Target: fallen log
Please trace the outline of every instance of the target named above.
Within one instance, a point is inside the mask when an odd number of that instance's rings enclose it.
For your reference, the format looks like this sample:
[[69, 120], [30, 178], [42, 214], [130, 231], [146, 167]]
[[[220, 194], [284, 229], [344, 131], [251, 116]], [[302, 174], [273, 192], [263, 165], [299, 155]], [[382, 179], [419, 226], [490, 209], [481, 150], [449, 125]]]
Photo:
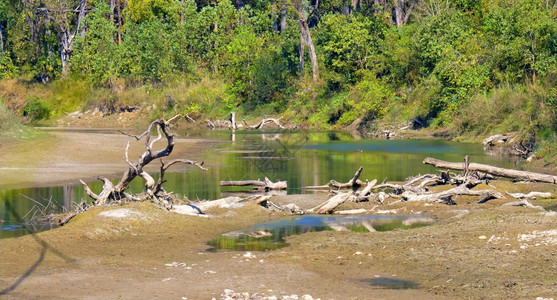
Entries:
[[[483, 164], [473, 163], [469, 163], [467, 169], [470, 171], [476, 171], [488, 173], [492, 175], [497, 176], [520, 180], [532, 181], [549, 183], [556, 184], [557, 182], [557, 176], [546, 174], [524, 171], [502, 168]], [[432, 165], [438, 168], [443, 168], [457, 170], [465, 170], [466, 166], [465, 163], [461, 163], [449, 162], [427, 157], [422, 163]]]
[[513, 202], [509, 202], [502, 205], [505, 206], [516, 206], [527, 207], [537, 209], [544, 210], [544, 208], [540, 206], [536, 206], [526, 199], [524, 199], [522, 200]]
[[241, 207], [247, 204], [260, 204], [270, 199], [272, 196], [262, 195], [257, 195], [245, 198], [235, 197], [229, 197], [221, 199], [209, 201], [203, 201], [194, 203], [190, 205], [196, 208], [201, 212], [205, 212], [207, 210], [218, 207], [219, 208], [236, 208]]
[[376, 185], [377, 181], [376, 179], [375, 179], [370, 182], [367, 183], [365, 187], [361, 192], [357, 192], [353, 200], [355, 201], [353, 202], [358, 202], [369, 201], [369, 198], [373, 196], [373, 193], [371, 193], [372, 190], [375, 185]]
[[[335, 180], [331, 179], [327, 184], [318, 186], [306, 186], [301, 188], [301, 189], [312, 190], [325, 190], [333, 188], [341, 189], [352, 188], [358, 188], [358, 187], [366, 185], [367, 184], [358, 179], [361, 174], [363, 170], [363, 166], [361, 166], [355, 173], [353, 177], [346, 183], [341, 183]], [[372, 184], [375, 185], [376, 181]]]
[[246, 121], [245, 119], [242, 119], [243, 122], [248, 129], [252, 130], [256, 129], [260, 129], [266, 125], [267, 124], [274, 123], [278, 127], [281, 129], [285, 129], [286, 128], [282, 125], [281, 125], [279, 121], [282, 118], [277, 119], [273, 118], [265, 118], [257, 124], [255, 125], [249, 125]]
[[531, 192], [527, 194], [519, 193], [508, 193], [507, 191], [507, 194], [515, 198], [520, 199], [534, 199], [538, 197], [541, 198], [556, 198], [554, 197], [556, 196], [549, 192]]
[[501, 199], [505, 197], [497, 192], [490, 190], [470, 190], [465, 183], [456, 187], [443, 192], [435, 193], [423, 193], [419, 194], [411, 191], [406, 191], [401, 194], [402, 198], [407, 201], [421, 201], [436, 202], [448, 204], [452, 205], [456, 204], [452, 198], [454, 196], [479, 196], [480, 198], [476, 203], [484, 203], [493, 198]]
[[287, 188], [287, 182], [285, 181], [281, 181], [273, 182], [266, 177], [264, 181], [256, 180], [233, 181], [220, 181], [220, 185], [223, 186], [256, 186], [264, 188], [266, 190], [282, 190]]
[[345, 202], [353, 195], [352, 191], [344, 193], [340, 193], [334, 196], [323, 203], [307, 211], [309, 213], [325, 214], [329, 214], [332, 213], [335, 208], [339, 206]]

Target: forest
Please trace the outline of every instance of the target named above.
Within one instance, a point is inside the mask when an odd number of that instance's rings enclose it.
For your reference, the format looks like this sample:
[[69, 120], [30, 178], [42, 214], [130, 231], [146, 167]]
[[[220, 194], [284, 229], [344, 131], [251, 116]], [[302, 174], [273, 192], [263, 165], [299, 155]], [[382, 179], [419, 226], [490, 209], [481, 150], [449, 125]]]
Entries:
[[222, 117], [232, 111], [248, 116], [279, 115], [290, 121], [310, 128], [341, 129], [351, 125], [364, 131], [390, 124], [404, 124], [416, 119], [422, 125], [461, 141], [478, 140], [497, 133], [517, 132], [522, 142], [536, 148], [536, 156], [549, 160], [557, 154], [557, 0], [310, 0], [110, 0], [1, 0], [0, 6], [0, 125], [5, 126], [11, 122], [34, 122], [100, 104], [113, 106], [134, 105], [145, 107], [153, 105], [152, 116], [186, 113], [194, 117]]

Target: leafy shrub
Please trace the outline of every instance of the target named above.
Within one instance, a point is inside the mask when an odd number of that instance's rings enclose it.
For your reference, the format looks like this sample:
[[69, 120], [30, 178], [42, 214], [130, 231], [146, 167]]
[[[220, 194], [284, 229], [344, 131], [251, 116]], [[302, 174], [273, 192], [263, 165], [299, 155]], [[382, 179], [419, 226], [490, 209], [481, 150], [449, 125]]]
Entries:
[[17, 69], [14, 65], [12, 61], [9, 56], [5, 54], [6, 55], [0, 55], [0, 79], [8, 79], [13, 78], [15, 77], [17, 73]]
[[34, 96], [24, 107], [22, 112], [23, 116], [28, 118], [32, 121], [40, 120], [49, 118], [51, 113], [51, 109], [49, 105], [44, 101], [37, 96]]

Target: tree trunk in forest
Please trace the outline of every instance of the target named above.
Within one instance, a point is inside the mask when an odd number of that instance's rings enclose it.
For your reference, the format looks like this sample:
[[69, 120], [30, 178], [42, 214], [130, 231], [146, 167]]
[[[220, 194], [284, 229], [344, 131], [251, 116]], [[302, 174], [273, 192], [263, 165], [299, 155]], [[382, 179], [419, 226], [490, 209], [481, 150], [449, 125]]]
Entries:
[[115, 0], [110, 0], [110, 17], [109, 15], [110, 24], [113, 25], [114, 23], [114, 12], [116, 5]]
[[418, 1], [419, 0], [395, 0], [394, 3], [395, 17], [395, 21], [397, 26], [400, 26], [407, 23], [414, 7]]
[[356, 11], [360, 10], [361, 6], [361, 0], [352, 0], [351, 4], [352, 8], [352, 11]]
[[286, 30], [286, 25], [287, 9], [286, 0], [282, 0], [282, 2], [280, 12], [280, 18], [279, 27], [279, 31], [282, 32]]
[[[62, 21], [57, 25], [60, 27], [61, 35], [60, 39], [61, 49], [60, 54], [62, 65], [62, 74], [67, 75], [68, 71], [69, 63], [73, 46], [73, 43], [78, 32], [81, 23], [85, 16], [85, 9], [87, 4], [87, 0], [81, 0], [78, 10], [78, 14], [75, 22], [73, 30], [70, 30], [70, 26], [68, 21]], [[60, 13], [67, 13], [65, 12], [57, 12]]]
[[0, 56], [4, 57], [4, 46], [3, 35], [1, 25], [0, 27]]
[[347, 0], [343, 0], [342, 8], [343, 12], [343, 13], [345, 16], [349, 16], [351, 13], [351, 9], [349, 5], [347, 4]]
[[117, 0], [117, 5], [118, 23], [118, 43], [120, 46], [122, 42], [121, 29], [122, 25], [121, 8], [121, 0]]
[[[501, 168], [483, 164], [473, 163], [468, 163], [468, 171], [473, 171], [484, 172], [496, 176], [504, 177], [518, 180], [535, 181], [557, 184], [557, 176], [532, 172], [509, 169]], [[429, 164], [434, 166], [437, 168], [443, 168], [457, 170], [466, 170], [466, 163], [460, 163], [448, 162], [428, 157], [422, 162], [425, 164]]]
[[300, 34], [301, 43], [300, 48], [300, 71], [303, 72], [303, 67], [304, 53], [305, 49], [304, 45], [306, 45], [308, 48], [310, 59], [312, 66], [312, 77], [315, 82], [319, 77], [319, 72], [318, 65], [315, 48], [311, 35], [307, 21], [301, 18], [300, 18], [298, 22]]
[[[184, 25], [184, 12], [182, 7], [180, 13], [180, 24], [183, 25]], [[184, 4], [184, 0], [181, 0], [182, 6], [183, 6]]]

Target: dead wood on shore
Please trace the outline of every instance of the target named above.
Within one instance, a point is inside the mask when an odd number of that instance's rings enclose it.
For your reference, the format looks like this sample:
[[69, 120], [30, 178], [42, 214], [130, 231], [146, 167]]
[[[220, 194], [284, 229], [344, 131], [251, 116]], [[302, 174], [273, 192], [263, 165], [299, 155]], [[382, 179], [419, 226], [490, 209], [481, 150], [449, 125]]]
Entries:
[[[162, 158], [168, 156], [172, 153], [175, 144], [174, 135], [170, 130], [170, 125], [174, 121], [184, 116], [177, 115], [168, 120], [158, 119], [150, 123], [146, 131], [138, 135], [132, 135], [120, 132], [130, 138], [123, 155], [128, 166], [119, 182], [115, 185], [107, 178], [97, 178], [104, 182], [102, 191], [98, 194], [92, 191], [84, 181], [80, 180], [86, 192], [93, 200], [93, 205], [102, 205], [114, 201], [130, 201], [151, 200], [163, 208], [168, 209], [172, 208], [173, 202], [173, 197], [171, 193], [167, 193], [163, 188], [165, 171], [172, 165], [179, 163], [195, 166], [203, 170], [207, 170], [203, 166], [203, 162], [199, 162], [182, 159], [176, 159], [167, 163], [163, 162]], [[144, 146], [145, 150], [134, 163], [130, 162], [128, 154], [131, 140], [139, 141], [144, 140]], [[145, 192], [139, 195], [133, 195], [125, 193], [129, 185], [136, 177], [140, 177], [144, 179], [145, 183]], [[148, 173], [143, 168], [156, 159], [160, 159], [161, 164], [159, 177], [157, 181]], [[163, 140], [163, 136], [167, 144], [162, 148], [156, 151], [154, 148], [159, 141]], [[150, 134], [156, 129], [157, 136], [153, 138]]]
[[[473, 163], [469, 163], [467, 166], [467, 170], [487, 173], [496, 176], [518, 180], [542, 182], [557, 184], [557, 176], [546, 174], [502, 168], [483, 164]], [[429, 164], [435, 166], [436, 168], [440, 168], [456, 170], [465, 170], [467, 165], [463, 163], [448, 162], [433, 158], [428, 157], [422, 162], [425, 164]]]
[[287, 188], [287, 182], [285, 181], [281, 181], [273, 182], [268, 178], [266, 176], [264, 181], [256, 180], [231, 181], [220, 181], [220, 185], [223, 186], [256, 186], [268, 191], [269, 190], [283, 190]]

